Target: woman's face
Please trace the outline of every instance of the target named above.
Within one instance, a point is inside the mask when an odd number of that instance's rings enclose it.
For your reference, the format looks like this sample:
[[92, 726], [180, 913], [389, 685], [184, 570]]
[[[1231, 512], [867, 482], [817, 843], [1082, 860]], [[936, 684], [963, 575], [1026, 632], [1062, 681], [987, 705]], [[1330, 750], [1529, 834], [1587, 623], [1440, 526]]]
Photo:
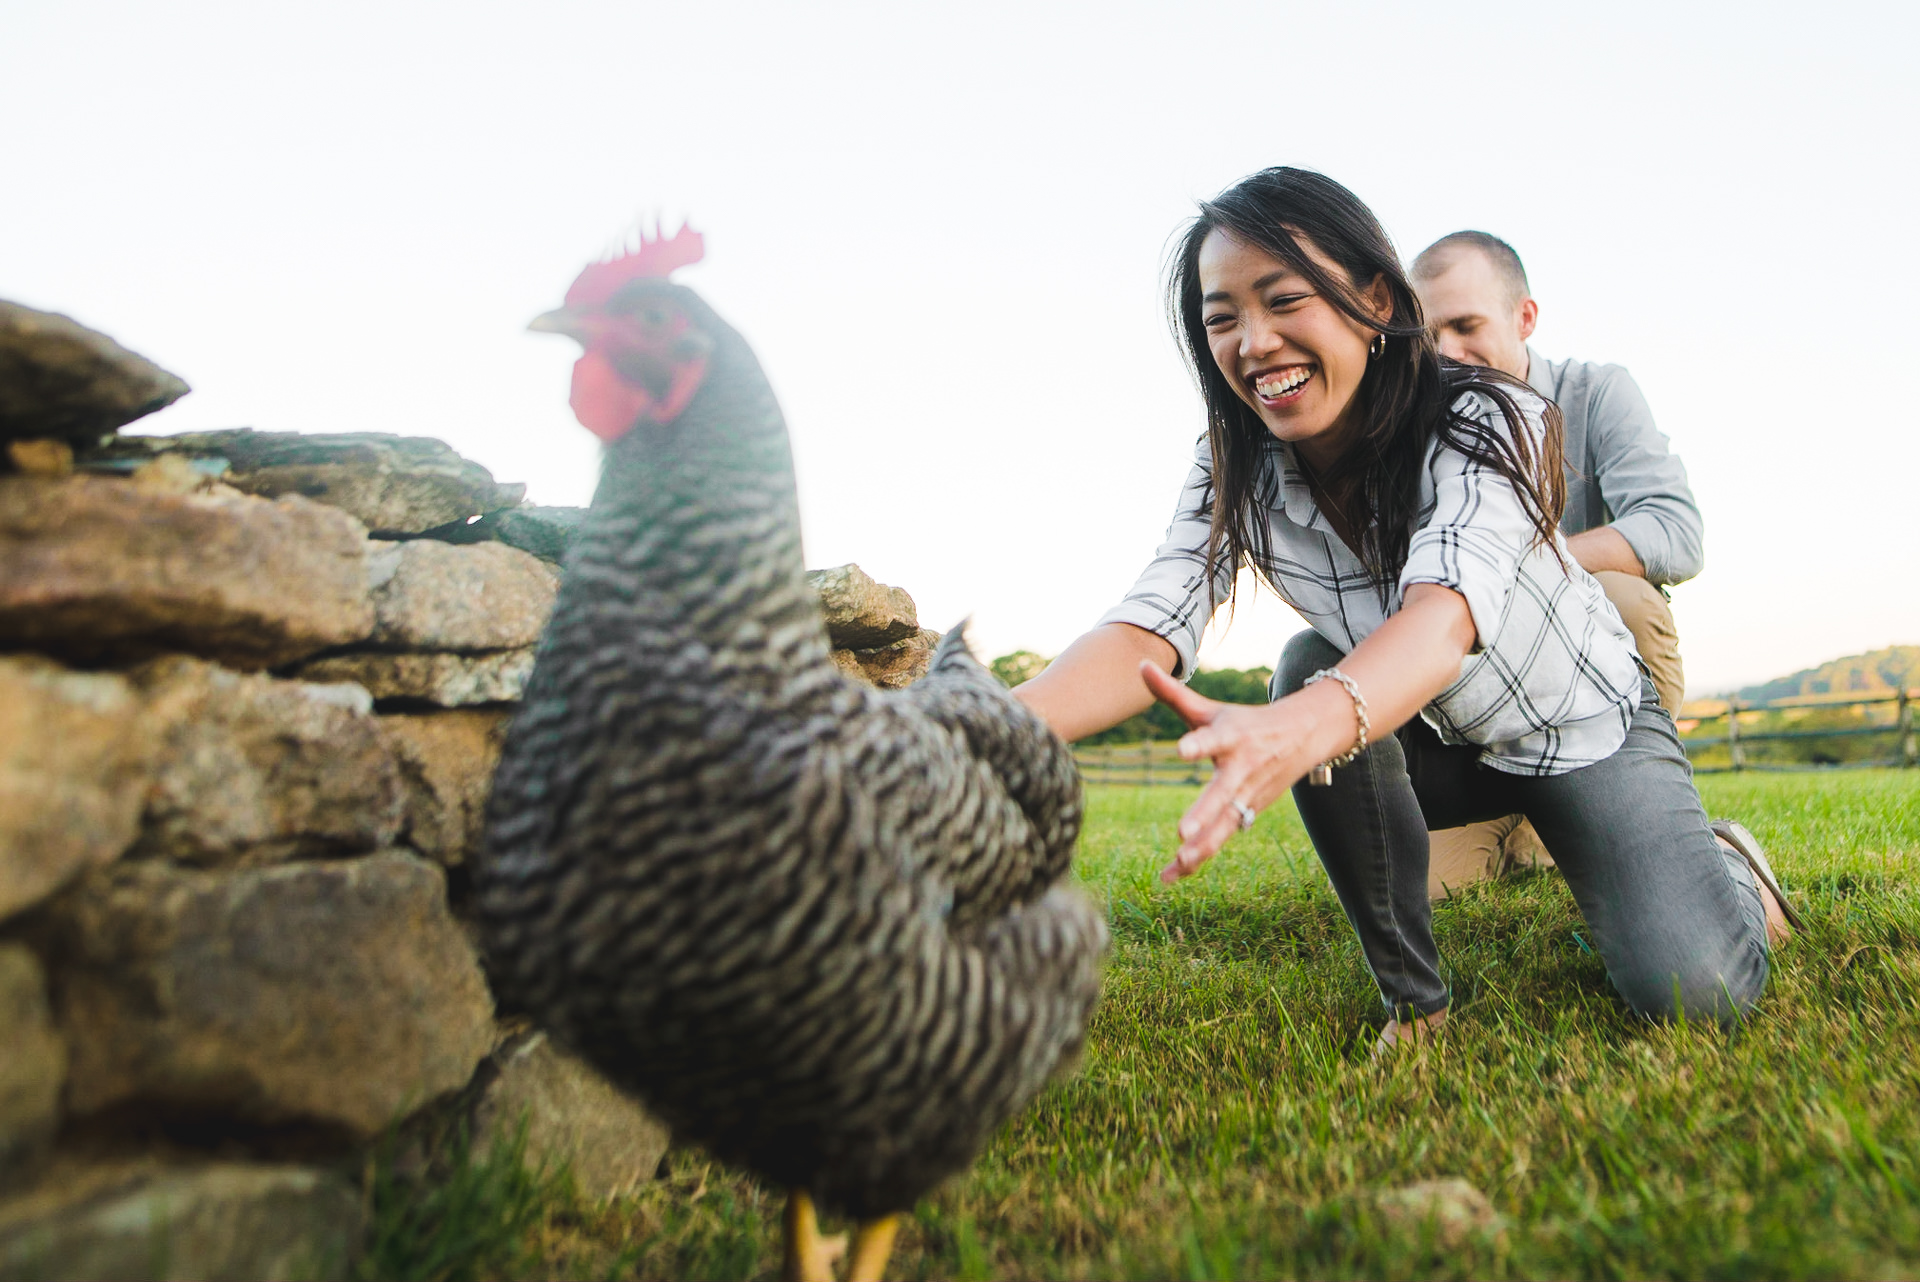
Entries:
[[[1344, 446], [1350, 408], [1369, 361], [1369, 347], [1378, 331], [1358, 324], [1317, 293], [1304, 276], [1264, 251], [1217, 229], [1202, 242], [1197, 262], [1202, 295], [1202, 318], [1214, 362], [1242, 400], [1255, 411], [1276, 438], [1300, 444], [1310, 461], [1320, 465], [1333, 461]], [[1362, 304], [1383, 317], [1390, 311], [1390, 293], [1385, 279], [1377, 277], [1362, 294]], [[1295, 233], [1299, 247], [1334, 279], [1345, 283], [1349, 276], [1306, 238]]]

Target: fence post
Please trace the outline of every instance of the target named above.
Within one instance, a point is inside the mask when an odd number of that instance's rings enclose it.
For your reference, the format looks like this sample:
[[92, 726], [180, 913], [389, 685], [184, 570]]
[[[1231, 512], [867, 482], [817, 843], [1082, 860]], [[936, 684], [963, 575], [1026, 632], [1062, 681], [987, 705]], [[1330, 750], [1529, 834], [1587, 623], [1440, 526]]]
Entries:
[[1738, 725], [1738, 713], [1740, 709], [1737, 700], [1728, 698], [1728, 740], [1730, 756], [1730, 768], [1736, 772], [1745, 769], [1744, 750], [1739, 740]]
[[1153, 773], [1152, 750], [1152, 739], [1145, 739], [1141, 745], [1143, 777], [1146, 786], [1152, 786], [1156, 783]]
[[1902, 766], [1913, 767], [1920, 763], [1920, 745], [1916, 744], [1913, 703], [1910, 697], [1911, 691], [1903, 685], [1899, 692], [1898, 705]]

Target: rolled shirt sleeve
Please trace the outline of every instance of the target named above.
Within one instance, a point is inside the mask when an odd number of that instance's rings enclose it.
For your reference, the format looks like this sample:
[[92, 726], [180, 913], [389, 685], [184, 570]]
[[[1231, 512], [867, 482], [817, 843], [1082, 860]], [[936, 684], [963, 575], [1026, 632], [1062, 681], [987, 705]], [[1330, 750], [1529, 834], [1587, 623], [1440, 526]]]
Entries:
[[1165, 638], [1177, 653], [1176, 679], [1189, 680], [1193, 672], [1202, 636], [1217, 606], [1228, 599], [1237, 567], [1223, 564], [1210, 583], [1206, 571], [1210, 503], [1212, 498], [1210, 448], [1204, 436], [1197, 446], [1194, 464], [1182, 488], [1171, 523], [1154, 556], [1122, 601], [1098, 620], [1098, 625], [1125, 622]]
[[1612, 517], [1610, 525], [1626, 539], [1645, 569], [1647, 580], [1657, 585], [1680, 583], [1697, 575], [1703, 567], [1703, 522], [1681, 459], [1671, 451], [1668, 438], [1658, 430], [1645, 397], [1630, 374], [1619, 365], [1600, 366], [1588, 402], [1589, 449], [1601, 495]]

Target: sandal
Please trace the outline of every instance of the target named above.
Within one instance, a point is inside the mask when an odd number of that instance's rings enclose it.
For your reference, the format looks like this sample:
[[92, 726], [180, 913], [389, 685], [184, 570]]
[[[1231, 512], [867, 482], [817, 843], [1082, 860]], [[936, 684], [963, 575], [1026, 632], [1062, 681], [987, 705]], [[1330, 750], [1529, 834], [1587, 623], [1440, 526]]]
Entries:
[[1760, 844], [1750, 831], [1737, 821], [1715, 820], [1709, 823], [1710, 829], [1743, 857], [1758, 880], [1762, 883], [1778, 904], [1784, 917], [1794, 930], [1805, 930], [1805, 922], [1798, 910], [1787, 897]]

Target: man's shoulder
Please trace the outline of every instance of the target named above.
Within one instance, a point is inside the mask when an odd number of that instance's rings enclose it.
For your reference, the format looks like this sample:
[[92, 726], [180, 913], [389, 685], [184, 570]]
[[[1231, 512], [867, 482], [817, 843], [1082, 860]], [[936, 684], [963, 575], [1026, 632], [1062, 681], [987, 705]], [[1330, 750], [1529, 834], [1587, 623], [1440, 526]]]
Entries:
[[1626, 367], [1616, 363], [1581, 360], [1569, 357], [1557, 360], [1547, 359], [1553, 385], [1562, 398], [1576, 391], [1585, 391], [1588, 395], [1622, 387], [1631, 387], [1638, 394], [1638, 385]]

